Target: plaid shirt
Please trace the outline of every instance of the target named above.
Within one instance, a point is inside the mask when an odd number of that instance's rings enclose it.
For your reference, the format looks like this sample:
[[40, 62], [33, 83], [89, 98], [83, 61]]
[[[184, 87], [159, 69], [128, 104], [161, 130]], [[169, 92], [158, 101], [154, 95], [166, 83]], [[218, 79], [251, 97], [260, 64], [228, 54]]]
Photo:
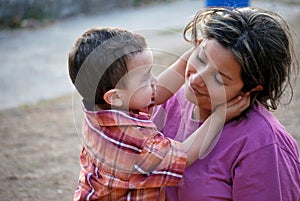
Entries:
[[181, 179], [186, 163], [186, 157], [182, 143], [178, 142], [165, 137], [157, 130], [155, 124], [149, 120], [149, 115], [142, 113], [138, 114], [130, 113], [114, 110], [106, 110], [94, 112], [88, 111], [84, 108], [84, 114], [83, 133], [82, 140], [84, 144], [80, 158], [81, 167], [78, 187], [74, 195], [74, 200], [101, 200], [105, 201], [120, 200], [133, 200], [131, 201], [144, 200], [149, 201], [158, 200], [161, 195], [161, 186], [174, 186], [178, 184]]

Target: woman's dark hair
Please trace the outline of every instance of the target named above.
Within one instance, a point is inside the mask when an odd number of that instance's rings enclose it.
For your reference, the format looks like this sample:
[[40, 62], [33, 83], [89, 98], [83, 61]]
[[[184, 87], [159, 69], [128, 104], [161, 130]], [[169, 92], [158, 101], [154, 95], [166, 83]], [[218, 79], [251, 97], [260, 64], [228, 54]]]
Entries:
[[196, 43], [202, 38], [214, 39], [225, 48], [230, 50], [242, 68], [241, 75], [244, 85], [241, 91], [246, 92], [259, 85], [263, 86], [263, 91], [251, 92], [251, 105], [249, 109], [253, 106], [256, 100], [263, 104], [268, 110], [276, 110], [284, 91], [288, 88], [290, 91], [287, 103], [291, 102], [293, 95], [292, 77], [297, 75], [299, 70], [290, 27], [279, 15], [271, 11], [258, 8], [221, 8], [207, 8], [198, 12], [185, 28], [184, 33], [185, 40]]

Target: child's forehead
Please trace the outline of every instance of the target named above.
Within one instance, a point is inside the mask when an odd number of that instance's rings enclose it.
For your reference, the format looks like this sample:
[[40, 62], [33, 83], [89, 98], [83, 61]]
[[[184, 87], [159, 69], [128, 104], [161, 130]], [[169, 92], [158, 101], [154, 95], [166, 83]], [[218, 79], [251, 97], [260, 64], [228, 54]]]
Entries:
[[131, 55], [128, 59], [127, 63], [127, 67], [128, 71], [135, 70], [139, 70], [137, 69], [143, 70], [151, 68], [151, 67], [153, 63], [153, 56], [151, 50], [147, 49], [146, 49], [139, 52], [137, 52]]
[[142, 57], [146, 56], [150, 57], [148, 56], [152, 57], [153, 56], [152, 51], [150, 48], [148, 48], [140, 50], [130, 53], [128, 56], [129, 59], [128, 60], [132, 59], [136, 59], [136, 57]]

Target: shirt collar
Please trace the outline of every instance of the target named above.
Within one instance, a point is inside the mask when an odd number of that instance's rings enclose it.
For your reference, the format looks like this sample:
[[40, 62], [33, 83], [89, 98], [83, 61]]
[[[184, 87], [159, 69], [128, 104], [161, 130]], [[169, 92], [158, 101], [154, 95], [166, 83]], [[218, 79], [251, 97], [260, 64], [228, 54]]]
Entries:
[[136, 126], [145, 127], [156, 128], [155, 124], [150, 120], [150, 115], [145, 113], [139, 112], [141, 113], [136, 113], [120, 110], [111, 110], [91, 111], [87, 110], [84, 106], [84, 104], [82, 104], [83, 111], [85, 116], [90, 119], [89, 120], [95, 124], [97, 124], [100, 126]]

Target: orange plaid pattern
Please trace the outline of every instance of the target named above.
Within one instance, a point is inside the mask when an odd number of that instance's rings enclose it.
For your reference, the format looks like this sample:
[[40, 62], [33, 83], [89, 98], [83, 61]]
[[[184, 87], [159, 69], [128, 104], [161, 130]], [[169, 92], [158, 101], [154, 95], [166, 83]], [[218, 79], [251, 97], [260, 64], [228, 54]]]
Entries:
[[78, 187], [74, 195], [74, 200], [101, 200], [105, 201], [120, 200], [129, 200], [133, 201], [142, 200], [152, 201], [159, 199], [163, 186], [176, 186], [181, 179], [186, 163], [186, 156], [182, 144], [173, 140], [164, 137], [156, 128], [155, 124], [149, 120], [149, 115], [143, 113], [139, 114], [130, 113], [114, 110], [106, 110], [94, 112], [84, 110], [85, 114], [82, 139], [84, 144], [80, 158], [81, 167]]

